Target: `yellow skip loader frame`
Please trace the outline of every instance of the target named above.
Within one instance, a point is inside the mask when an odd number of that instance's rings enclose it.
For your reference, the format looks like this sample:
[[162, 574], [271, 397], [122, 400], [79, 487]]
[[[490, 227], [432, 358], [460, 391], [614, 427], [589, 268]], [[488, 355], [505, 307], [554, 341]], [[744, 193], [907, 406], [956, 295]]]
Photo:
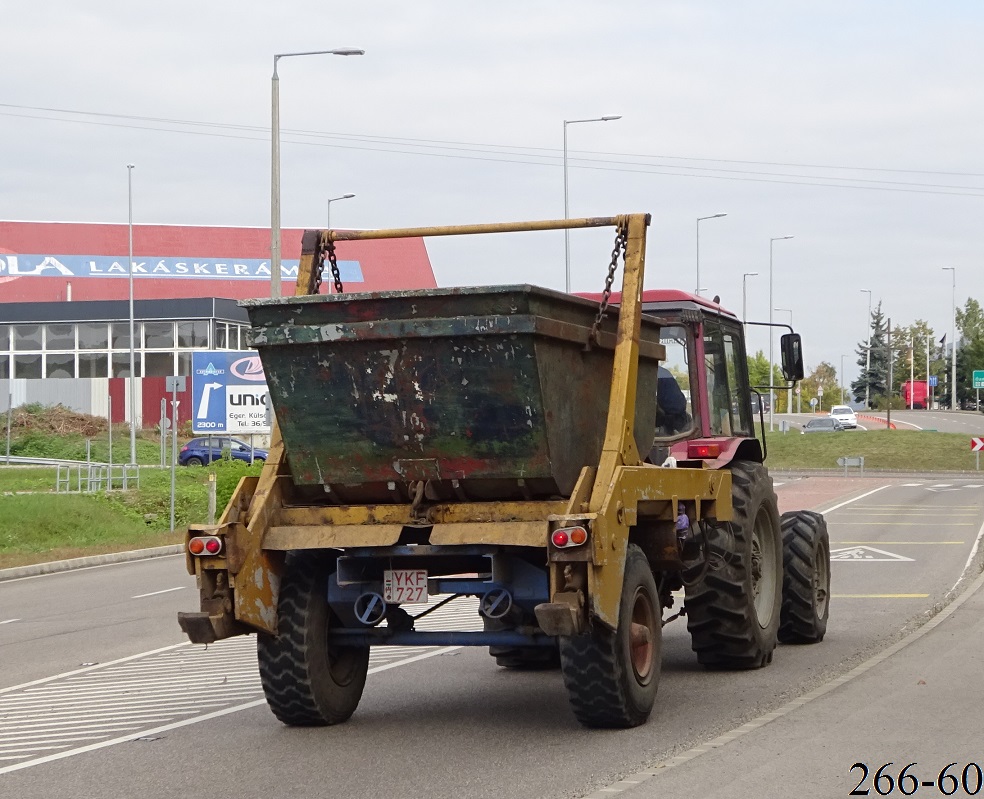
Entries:
[[[550, 533], [558, 527], [588, 523], [593, 546], [575, 564], [568, 558], [550, 562], [550, 602], [537, 607], [537, 620], [548, 635], [571, 635], [585, 631], [592, 618], [613, 629], [617, 626], [628, 540], [640, 542], [651, 561], [666, 569], [681, 568], [673, 528], [680, 502], [686, 502], [692, 521], [704, 518], [731, 521], [731, 472], [706, 469], [699, 463], [687, 468], [662, 468], [643, 463], [631, 429], [635, 412], [648, 214], [596, 218], [370, 231], [308, 231], [304, 237], [296, 291], [298, 296], [316, 293], [320, 279], [319, 254], [329, 242], [601, 227], [613, 227], [626, 234], [625, 262], [606, 430], [599, 464], [584, 467], [568, 501], [443, 502], [428, 507], [426, 523], [432, 524], [431, 545], [491, 544], [543, 548], [546, 554]], [[202, 643], [259, 630], [276, 634], [277, 607], [285, 553], [291, 550], [395, 545], [405, 524], [421, 524], [410, 504], [287, 507], [292, 481], [279, 428], [274, 423], [269, 457], [259, 477], [241, 479], [217, 526], [191, 525], [186, 536], [217, 535], [223, 539], [223, 553], [213, 557], [186, 557], [188, 572], [196, 576], [201, 594], [201, 613], [179, 613], [179, 623], [192, 641]]]

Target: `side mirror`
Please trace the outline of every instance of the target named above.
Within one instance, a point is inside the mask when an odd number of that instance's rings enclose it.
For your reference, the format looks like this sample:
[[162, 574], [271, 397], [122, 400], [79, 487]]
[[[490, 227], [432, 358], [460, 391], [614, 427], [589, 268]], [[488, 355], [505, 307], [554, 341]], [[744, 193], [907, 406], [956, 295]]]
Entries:
[[795, 333], [788, 333], [781, 336], [780, 343], [782, 366], [782, 370], [785, 380], [794, 382], [802, 380], [804, 376], [804, 369], [800, 335]]

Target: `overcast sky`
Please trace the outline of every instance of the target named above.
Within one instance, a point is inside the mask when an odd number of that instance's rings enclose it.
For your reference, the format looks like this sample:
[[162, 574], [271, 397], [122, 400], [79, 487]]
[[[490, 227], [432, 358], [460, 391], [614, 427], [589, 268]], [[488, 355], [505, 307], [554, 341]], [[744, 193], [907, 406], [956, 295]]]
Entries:
[[[273, 53], [352, 47], [366, 49], [364, 57], [313, 56], [280, 60], [284, 227], [324, 227], [329, 197], [357, 195], [330, 205], [333, 226], [369, 228], [562, 218], [564, 120], [621, 114], [622, 120], [568, 125], [570, 216], [651, 212], [646, 287], [696, 288], [696, 219], [723, 212], [727, 217], [700, 222], [700, 284], [738, 314], [742, 312], [742, 275], [748, 272], [748, 318], [769, 318], [770, 238], [792, 235], [773, 244], [773, 308], [790, 308], [811, 370], [822, 360], [856, 378], [854, 347], [865, 337], [869, 290], [895, 325], [926, 319], [940, 337], [951, 325], [951, 274], [941, 267], [956, 267], [956, 304], [984, 297], [984, 153], [984, 6], [978, 2], [581, 2], [289, 2], [173, 0], [164, 6], [116, 0], [4, 2], [0, 58], [0, 219], [126, 223], [128, 163], [134, 163], [134, 222], [264, 226], [270, 221], [270, 91]], [[533, 283], [563, 290], [566, 270], [561, 232], [431, 241], [427, 244], [440, 286]], [[608, 230], [571, 233], [573, 290], [601, 291], [612, 244]], [[750, 351], [769, 348], [760, 328], [750, 333]]]

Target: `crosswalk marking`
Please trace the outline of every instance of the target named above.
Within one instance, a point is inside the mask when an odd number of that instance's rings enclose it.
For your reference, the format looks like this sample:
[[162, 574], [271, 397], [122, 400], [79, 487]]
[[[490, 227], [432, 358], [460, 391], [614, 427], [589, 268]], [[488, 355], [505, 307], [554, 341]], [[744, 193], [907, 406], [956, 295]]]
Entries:
[[[0, 774], [118, 742], [131, 741], [160, 726], [190, 723], [231, 710], [262, 703], [262, 691], [256, 661], [255, 640], [250, 636], [239, 636], [206, 646], [185, 644], [71, 672], [58, 678], [39, 680], [0, 691]], [[459, 598], [421, 618], [416, 624], [418, 630], [482, 630], [477, 598]], [[442, 646], [373, 646], [369, 662], [370, 670], [380, 671], [440, 652]], [[427, 603], [403, 606], [413, 616], [446, 597], [434, 597]]]

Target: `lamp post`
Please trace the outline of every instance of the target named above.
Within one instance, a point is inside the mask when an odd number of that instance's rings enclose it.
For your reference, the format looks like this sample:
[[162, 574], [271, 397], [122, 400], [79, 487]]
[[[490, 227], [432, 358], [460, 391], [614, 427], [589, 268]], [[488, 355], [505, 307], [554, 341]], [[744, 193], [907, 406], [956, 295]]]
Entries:
[[[792, 386], [790, 385], [787, 389], [787, 413], [792, 413]], [[793, 328], [793, 313], [792, 309], [784, 308], [774, 308], [775, 311], [789, 312], [789, 320], [790, 328]]]
[[281, 295], [281, 256], [280, 197], [280, 140], [279, 117], [279, 78], [276, 67], [280, 58], [326, 54], [347, 56], [364, 54], [365, 50], [350, 48], [341, 48], [330, 50], [274, 54], [273, 59], [271, 126], [272, 157], [271, 194], [271, 297], [278, 299]]
[[752, 276], [758, 276], [758, 272], [753, 272], [751, 273], [744, 273], [742, 280], [742, 292], [743, 302], [742, 306], [743, 310], [742, 315], [742, 319], [743, 325], [747, 320], [747, 277]]
[[[133, 238], [132, 205], [132, 171], [135, 164], [127, 164], [128, 176], [128, 259], [129, 309], [129, 396], [130, 436], [130, 464], [136, 464], [136, 442], [135, 351], [134, 338], [135, 334], [133, 270]], [[112, 425], [112, 419], [110, 419], [110, 429]]]
[[840, 404], [844, 404], [845, 401], [844, 396], [845, 398], [844, 361], [845, 356], [843, 353], [841, 356], [840, 389]]
[[[609, 115], [595, 118], [567, 120], [563, 120], [563, 166], [564, 188], [564, 219], [569, 219], [568, 184], [568, 160], [567, 137], [567, 126], [571, 124], [612, 121], [621, 119], [621, 115]], [[569, 246], [569, 230], [565, 228], [565, 292], [570, 293], [571, 288]]]
[[871, 344], [871, 310], [872, 294], [871, 290], [861, 288], [860, 292], [868, 294], [867, 338], [866, 343], [866, 360], [865, 383], [865, 409], [870, 409], [870, 366]]
[[951, 308], [952, 323], [951, 332], [951, 384], [950, 388], [951, 396], [951, 411], [957, 408], [956, 402], [957, 398], [956, 371], [956, 351], [957, 347], [955, 317], [956, 306], [955, 305], [955, 267], [942, 267], [943, 271], [951, 271], [952, 275], [952, 285]]
[[771, 388], [774, 379], [773, 342], [773, 284], [773, 245], [775, 241], [793, 239], [792, 235], [770, 238], [769, 284], [769, 374], [770, 396], [770, 431], [774, 430], [774, 406], [775, 398], [773, 389]]
[[330, 218], [330, 207], [331, 203], [341, 200], [353, 198], [356, 196], [350, 193], [333, 198], [327, 200], [326, 228], [331, 229]]
[[696, 278], [695, 283], [696, 289], [695, 294], [699, 295], [701, 290], [700, 285], [700, 271], [699, 248], [699, 223], [705, 220], [726, 217], [727, 213], [719, 213], [714, 215], [697, 218], [696, 223]]

